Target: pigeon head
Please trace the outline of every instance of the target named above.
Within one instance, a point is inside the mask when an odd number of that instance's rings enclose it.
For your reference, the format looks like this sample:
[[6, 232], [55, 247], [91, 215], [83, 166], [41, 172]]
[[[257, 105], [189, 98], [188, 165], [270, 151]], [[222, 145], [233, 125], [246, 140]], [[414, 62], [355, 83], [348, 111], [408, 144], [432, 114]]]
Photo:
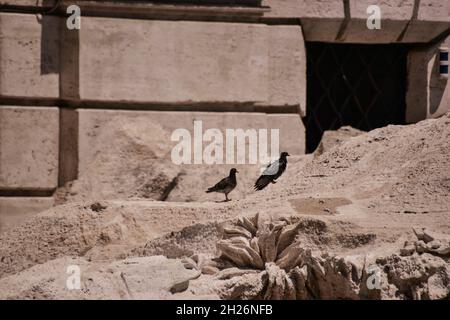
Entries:
[[232, 168], [230, 171], [230, 175], [238, 173], [237, 169], [236, 168]]
[[284, 158], [288, 156], [289, 156], [291, 155], [287, 152], [282, 152], [280, 156], [280, 157]]

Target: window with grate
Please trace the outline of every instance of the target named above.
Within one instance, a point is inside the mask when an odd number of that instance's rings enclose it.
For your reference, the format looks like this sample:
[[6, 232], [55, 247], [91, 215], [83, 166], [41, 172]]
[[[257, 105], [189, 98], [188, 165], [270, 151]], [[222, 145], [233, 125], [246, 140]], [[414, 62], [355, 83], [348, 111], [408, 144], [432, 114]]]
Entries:
[[347, 125], [366, 131], [392, 124], [405, 124], [406, 64], [407, 50], [406, 46], [388, 45], [368, 45], [346, 44], [316, 43], [307, 43], [307, 113], [305, 119], [307, 152], [313, 152], [318, 145], [325, 130], [335, 130]]

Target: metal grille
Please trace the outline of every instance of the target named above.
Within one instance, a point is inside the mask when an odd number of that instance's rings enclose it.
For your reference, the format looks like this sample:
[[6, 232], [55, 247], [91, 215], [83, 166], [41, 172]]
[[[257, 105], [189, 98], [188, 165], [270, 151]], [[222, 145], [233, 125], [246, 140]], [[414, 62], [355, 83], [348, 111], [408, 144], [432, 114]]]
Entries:
[[406, 62], [407, 50], [404, 46], [388, 45], [366, 45], [344, 44], [308, 43], [307, 48], [308, 63], [307, 76], [308, 80], [307, 99], [307, 112], [305, 120], [307, 145], [307, 151], [311, 152], [315, 150], [325, 130], [335, 130], [345, 125], [350, 125], [361, 130], [367, 131], [390, 124], [404, 124], [405, 118]]

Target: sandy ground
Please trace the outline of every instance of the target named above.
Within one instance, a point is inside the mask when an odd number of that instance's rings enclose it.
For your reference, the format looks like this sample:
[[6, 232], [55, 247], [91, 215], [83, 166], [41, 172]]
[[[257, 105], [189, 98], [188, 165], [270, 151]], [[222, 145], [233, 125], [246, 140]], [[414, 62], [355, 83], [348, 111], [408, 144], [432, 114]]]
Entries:
[[[450, 114], [440, 118], [406, 126], [390, 126], [362, 134], [353, 133], [344, 139], [340, 132], [336, 144], [325, 144], [317, 154], [289, 158], [288, 170], [277, 182], [261, 192], [251, 191], [251, 185], [260, 169], [256, 167], [243, 166], [237, 170], [245, 173], [238, 177], [239, 189], [230, 194], [233, 201], [222, 204], [220, 194], [204, 195], [204, 190], [226, 174], [228, 167], [192, 167], [182, 168], [161, 164], [160, 160], [168, 155], [164, 152], [147, 154], [147, 143], [139, 141], [139, 152], [134, 152], [138, 133], [123, 135], [116, 148], [127, 151], [127, 157], [120, 156], [118, 149], [99, 154], [85, 175], [58, 193], [59, 205], [0, 236], [0, 299], [30, 298], [123, 299], [156, 298], [168, 299], [241, 298], [315, 298], [448, 299], [450, 290], [450, 249], [450, 197]], [[276, 221], [283, 218], [300, 225], [293, 244], [302, 249], [315, 253], [301, 265], [309, 270], [303, 284], [309, 293], [301, 293], [300, 284], [294, 285], [298, 295], [261, 292], [274, 272], [268, 264], [265, 271], [257, 272], [248, 266], [218, 265], [216, 260], [221, 257], [216, 245], [224, 236], [224, 227], [240, 217], [252, 217], [256, 214], [264, 221]], [[363, 276], [356, 280], [337, 267], [342, 259], [351, 266], [351, 274], [360, 268], [360, 260], [368, 259], [385, 269], [385, 286], [374, 295], [361, 285]], [[128, 259], [135, 259], [136, 274], [145, 275], [161, 265], [172, 265], [166, 275], [168, 284], [143, 287], [136, 279], [119, 278], [129, 267]], [[66, 289], [67, 265], [82, 265], [82, 290], [76, 292]], [[187, 271], [198, 270], [198, 274], [186, 272], [185, 277], [174, 282], [170, 280], [178, 265], [172, 261], [182, 262]], [[429, 230], [435, 236], [421, 244], [421, 236], [414, 233], [412, 228]], [[317, 259], [321, 259], [323, 282], [313, 276]], [[284, 270], [286, 279], [293, 279], [292, 270]], [[126, 188], [114, 188], [122, 182], [126, 180]], [[143, 192], [142, 185], [153, 186], [151, 190]], [[405, 254], [411, 243], [415, 249]], [[228, 274], [237, 266], [239, 273]], [[105, 276], [109, 269], [114, 277]], [[246, 290], [240, 284], [249, 282]], [[157, 259], [149, 263], [148, 258]]]

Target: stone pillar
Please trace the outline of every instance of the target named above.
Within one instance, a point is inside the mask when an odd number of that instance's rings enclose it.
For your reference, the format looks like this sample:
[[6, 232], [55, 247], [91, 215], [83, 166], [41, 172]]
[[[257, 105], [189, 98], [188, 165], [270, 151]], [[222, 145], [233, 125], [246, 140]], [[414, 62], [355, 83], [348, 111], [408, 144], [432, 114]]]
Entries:
[[439, 46], [450, 46], [450, 36], [446, 40], [428, 47], [411, 50], [408, 56], [408, 68], [407, 72], [408, 82], [408, 86], [406, 96], [406, 103], [407, 107], [406, 114], [406, 122], [413, 123], [424, 119], [439, 117], [450, 110], [450, 86], [447, 79], [440, 77], [439, 70]]

